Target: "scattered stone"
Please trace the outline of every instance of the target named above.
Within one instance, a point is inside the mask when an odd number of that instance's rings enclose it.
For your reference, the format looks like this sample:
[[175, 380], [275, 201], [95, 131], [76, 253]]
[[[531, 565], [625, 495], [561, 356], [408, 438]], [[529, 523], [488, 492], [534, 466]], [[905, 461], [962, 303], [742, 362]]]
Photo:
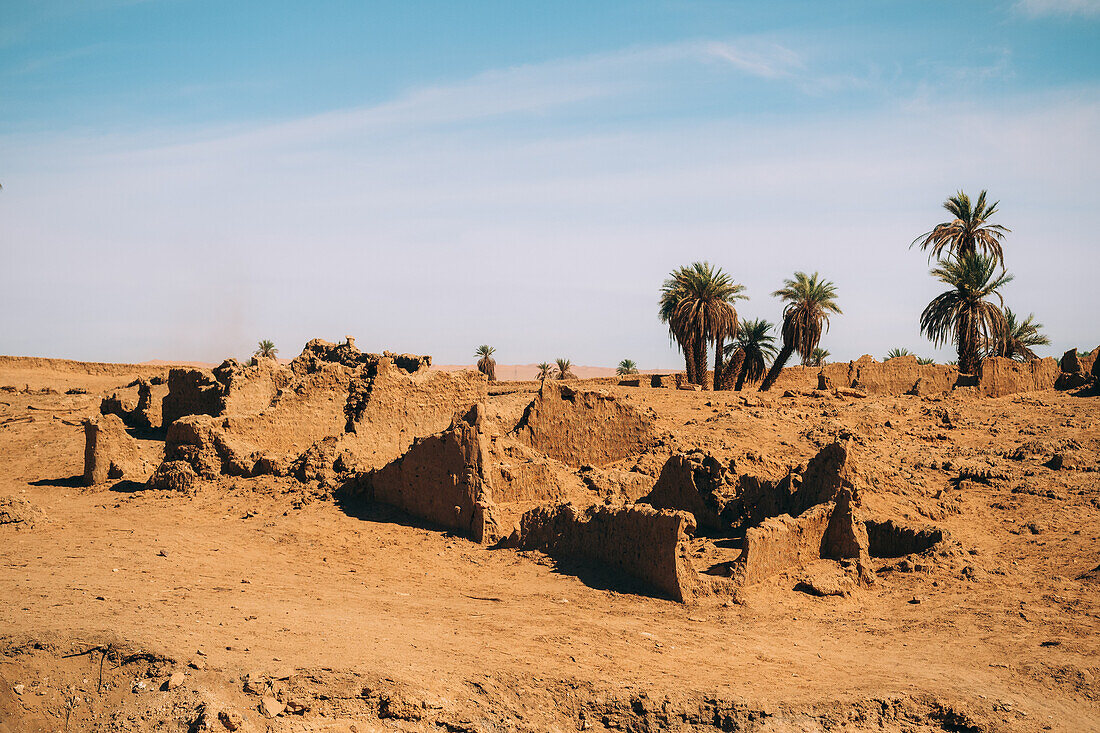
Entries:
[[18, 695], [22, 695], [24, 693], [25, 687], [23, 684], [16, 684], [13, 688], [14, 692]]
[[286, 708], [286, 706], [275, 698], [269, 695], [262, 698], [259, 704], [258, 708], [261, 714], [268, 718], [274, 718], [283, 713]]
[[19, 529], [28, 529], [32, 528], [48, 519], [44, 511], [35, 505], [19, 497], [0, 497], [0, 525], [9, 525]]
[[1065, 459], [1063, 453], [1056, 453], [1043, 465], [1053, 470], [1061, 470], [1064, 466]]
[[223, 710], [218, 713], [218, 719], [227, 730], [232, 731], [238, 731], [244, 723], [244, 718], [240, 713], [234, 710]]
[[198, 475], [190, 464], [185, 461], [166, 461], [160, 464], [148, 482], [150, 488], [174, 491], [185, 493], [192, 493]]
[[166, 690], [172, 690], [181, 686], [185, 680], [185, 675], [181, 670], [172, 674], [164, 684], [163, 689]]
[[289, 714], [302, 715], [310, 710], [311, 706], [307, 702], [297, 699], [292, 699], [287, 701], [286, 706], [286, 712]]

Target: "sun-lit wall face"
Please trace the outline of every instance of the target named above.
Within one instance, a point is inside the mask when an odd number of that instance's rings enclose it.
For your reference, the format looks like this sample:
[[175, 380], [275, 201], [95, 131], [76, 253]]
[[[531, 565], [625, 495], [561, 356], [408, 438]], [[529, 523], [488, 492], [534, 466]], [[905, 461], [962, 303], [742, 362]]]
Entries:
[[1060, 354], [1096, 332], [1082, 300], [1100, 263], [1093, 234], [1100, 226], [1100, 59], [1097, 6], [1085, 0], [1025, 0], [1015, 5], [816, 8], [813, 4], [663, 6], [640, 9], [633, 3], [556, 3], [554, 13], [524, 7], [349, 4], [342, 13], [266, 12], [258, 2], [216, 8], [155, 3], [37, 4], [13, 8], [0, 33], [0, 324], [2, 352], [110, 360], [165, 358], [217, 361], [268, 337], [294, 351], [309, 338], [356, 333], [364, 347], [434, 354], [436, 363], [468, 364], [472, 347], [490, 341], [500, 364], [532, 364], [566, 353], [575, 364], [612, 366], [628, 355], [641, 369], [684, 366], [657, 317], [658, 288], [673, 267], [709, 259], [748, 287], [741, 317], [779, 321], [781, 304], [769, 294], [796, 270], [818, 271], [837, 285], [841, 314], [821, 341], [837, 361], [900, 346], [942, 360], [955, 358], [948, 347], [936, 351], [919, 335], [919, 313], [938, 291], [923, 254], [907, 245], [944, 218], [940, 203], [959, 188], [1001, 200], [997, 221], [1013, 230], [1005, 242], [1006, 265], [1018, 277], [1002, 293], [1015, 312], [1036, 314], [1053, 342], [1041, 355]]

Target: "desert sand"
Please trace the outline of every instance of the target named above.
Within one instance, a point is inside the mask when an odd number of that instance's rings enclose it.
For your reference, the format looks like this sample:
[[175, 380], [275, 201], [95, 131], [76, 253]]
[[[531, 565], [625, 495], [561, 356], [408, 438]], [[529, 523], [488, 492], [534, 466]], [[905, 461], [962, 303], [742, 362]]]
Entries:
[[[1023, 391], [992, 398], [969, 386], [927, 395], [876, 393], [870, 388], [815, 389], [818, 375], [793, 370], [788, 384], [768, 393], [706, 392], [570, 380], [570, 390], [646, 420], [647, 446], [599, 466], [568, 464], [580, 441], [544, 445], [559, 486], [576, 485], [611, 504], [650, 491], [670, 457], [695, 451], [780, 477], [842, 440], [863, 515], [941, 531], [944, 539], [928, 550], [901, 556], [801, 562], [727, 593], [719, 582], [680, 604], [608, 564], [483, 542], [380, 502], [342, 500], [329, 473], [301, 480], [289, 469], [198, 478], [182, 492], [152, 488], [147, 481], [173, 444], [172, 431], [128, 429], [136, 452], [123, 477], [85, 486], [86, 417], [100, 421], [103, 398], [139, 379], [162, 381], [169, 368], [6, 358], [0, 369], [0, 731], [247, 731], [655, 731], [1100, 731], [1100, 397], [1086, 389]], [[486, 433], [522, 419], [538, 390], [496, 392], [490, 384], [477, 422], [450, 425]], [[702, 579], [725, 555], [730, 542], [699, 531], [680, 547]], [[369, 456], [417, 449], [383, 442], [371, 443]], [[201, 418], [196, 423], [249, 425], [250, 418]], [[260, 427], [233, 434], [266, 445]]]

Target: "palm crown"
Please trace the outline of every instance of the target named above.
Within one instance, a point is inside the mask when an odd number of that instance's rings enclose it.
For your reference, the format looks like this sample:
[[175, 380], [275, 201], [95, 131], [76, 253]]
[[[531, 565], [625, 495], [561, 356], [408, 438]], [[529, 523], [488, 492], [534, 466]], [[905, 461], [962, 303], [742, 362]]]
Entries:
[[618, 364], [616, 371], [618, 375], [636, 374], [638, 371], [636, 363], [630, 359], [624, 359]]
[[725, 349], [727, 357], [732, 358], [739, 355], [740, 367], [737, 377], [735, 389], [740, 390], [746, 381], [754, 384], [765, 375], [767, 359], [774, 358], [776, 352], [775, 337], [772, 333], [773, 324], [763, 319], [744, 320], [740, 325], [737, 339]]
[[1033, 360], [1038, 358], [1031, 347], [1050, 345], [1050, 339], [1039, 330], [1043, 328], [1043, 324], [1035, 322], [1035, 314], [1030, 314], [1021, 321], [1011, 309], [1006, 307], [1004, 311], [1004, 320], [1003, 329], [993, 335], [993, 342], [992, 355], [1023, 361]]
[[258, 342], [258, 347], [254, 354], [255, 356], [265, 358], [275, 358], [278, 352], [273, 341], [265, 339]]
[[782, 329], [783, 345], [762, 386], [762, 390], [770, 389], [792, 353], [796, 351], [802, 356], [804, 365], [809, 365], [813, 352], [819, 345], [823, 327], [827, 331], [830, 324], [829, 315], [843, 313], [836, 302], [837, 293], [836, 286], [830, 281], [824, 279], [816, 272], [811, 275], [797, 271], [794, 278], [785, 280], [784, 286], [772, 294], [788, 304], [784, 307]]
[[575, 379], [576, 375], [571, 370], [571, 361], [564, 358], [559, 358], [555, 360], [556, 366], [556, 378], [560, 380], [569, 379]]
[[[959, 368], [962, 373], [975, 374], [980, 364], [982, 352], [987, 351], [991, 336], [1004, 330], [1005, 316], [1000, 306], [1002, 300], [998, 290], [1014, 278], [1007, 273], [996, 274], [997, 260], [993, 255], [972, 253], [948, 259], [932, 270], [931, 274], [952, 288], [935, 297], [922, 312], [920, 322], [922, 332], [937, 346], [953, 339], [957, 343]], [[987, 301], [991, 296], [996, 296], [998, 304]]]
[[1002, 245], [1004, 237], [1010, 230], [1001, 225], [989, 223], [989, 219], [997, 212], [998, 202], [986, 205], [987, 192], [983, 189], [974, 203], [962, 190], [944, 202], [943, 207], [955, 217], [952, 221], [940, 223], [930, 231], [916, 238], [910, 246], [919, 244], [921, 250], [929, 250], [929, 257], [943, 259], [945, 255], [963, 256], [981, 252], [990, 256], [1004, 268], [1004, 259]]
[[480, 357], [477, 363], [478, 371], [486, 375], [490, 381], [495, 381], [495, 360], [491, 357], [495, 352], [495, 348], [485, 344], [478, 346], [474, 355]]

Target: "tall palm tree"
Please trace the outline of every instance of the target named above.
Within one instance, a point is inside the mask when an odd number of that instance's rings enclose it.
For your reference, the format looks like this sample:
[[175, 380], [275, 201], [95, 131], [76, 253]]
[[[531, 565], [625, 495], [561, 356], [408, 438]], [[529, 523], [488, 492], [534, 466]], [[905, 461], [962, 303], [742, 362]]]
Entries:
[[258, 342], [258, 347], [254, 354], [254, 356], [261, 358], [268, 358], [272, 359], [276, 358], [278, 351], [273, 341], [265, 339]]
[[796, 351], [802, 356], [804, 365], [812, 359], [813, 351], [819, 344], [823, 326], [827, 332], [830, 323], [829, 315], [842, 313], [836, 302], [836, 286], [831, 282], [821, 278], [816, 271], [811, 277], [802, 272], [796, 272], [794, 279], [784, 280], [784, 287], [774, 292], [773, 296], [781, 298], [788, 304], [784, 307], [782, 329], [783, 345], [760, 389], [765, 391], [771, 388], [791, 354]]
[[736, 283], [722, 269], [707, 262], [696, 262], [689, 266], [677, 268], [663, 284], [659, 307], [659, 319], [669, 325], [670, 337], [676, 341], [685, 355], [688, 381], [707, 387], [706, 380], [708, 343], [715, 343], [715, 379], [721, 371], [724, 341], [737, 335], [737, 314], [732, 302], [745, 298], [743, 285]]
[[820, 367], [824, 365], [827, 358], [831, 355], [828, 350], [817, 347], [812, 351], [810, 359], [810, 366]]
[[495, 372], [496, 361], [491, 357], [495, 352], [495, 348], [484, 344], [478, 347], [475, 352], [475, 356], [480, 357], [476, 364], [479, 371], [487, 376], [490, 382], [496, 381]]
[[[776, 352], [775, 337], [771, 332], [774, 326], [763, 318], [741, 322], [737, 339], [727, 349], [727, 354], [731, 357], [731, 361], [740, 361], [741, 365], [737, 375], [735, 389], [740, 392], [746, 382], [755, 383], [765, 375], [768, 359], [774, 358]], [[735, 357], [736, 353], [741, 355], [740, 360]]]
[[1022, 322], [1011, 309], [1006, 307], [1004, 311], [1005, 322], [1003, 330], [996, 332], [993, 336], [993, 347], [990, 355], [1004, 357], [1020, 361], [1028, 361], [1040, 358], [1033, 352], [1032, 347], [1050, 345], [1050, 339], [1039, 330], [1043, 328], [1043, 324], [1035, 322], [1035, 314], [1029, 314]]
[[571, 379], [575, 379], [576, 375], [571, 370], [571, 361], [564, 358], [558, 358], [556, 361], [556, 379], [560, 380]]
[[901, 347], [894, 347], [886, 355], [884, 361], [887, 361], [891, 359], [911, 355], [911, 352], [907, 348]]
[[630, 359], [624, 359], [618, 364], [616, 371], [617, 375], [623, 376], [621, 375], [638, 374], [638, 369], [636, 363]]
[[930, 231], [916, 238], [910, 246], [919, 244], [921, 250], [930, 250], [929, 256], [944, 260], [944, 255], [964, 256], [981, 252], [991, 256], [1004, 269], [1004, 259], [1002, 245], [1005, 235], [1011, 231], [1003, 226], [989, 223], [989, 219], [997, 212], [998, 202], [986, 205], [986, 193], [984, 189], [974, 203], [962, 190], [944, 202], [943, 207], [955, 217], [952, 221], [940, 223]]
[[996, 274], [998, 260], [992, 255], [973, 253], [948, 259], [932, 270], [931, 274], [952, 288], [935, 297], [922, 312], [920, 320], [922, 332], [937, 346], [953, 339], [957, 344], [959, 371], [966, 374], [976, 374], [981, 362], [982, 353], [988, 351], [991, 337], [1004, 330], [1006, 318], [1000, 306], [986, 300], [994, 295], [1003, 304], [998, 290], [1014, 278], [1007, 273]]
[[553, 377], [553, 368], [551, 364], [547, 362], [542, 362], [537, 365], [538, 371], [535, 378], [542, 382]]

